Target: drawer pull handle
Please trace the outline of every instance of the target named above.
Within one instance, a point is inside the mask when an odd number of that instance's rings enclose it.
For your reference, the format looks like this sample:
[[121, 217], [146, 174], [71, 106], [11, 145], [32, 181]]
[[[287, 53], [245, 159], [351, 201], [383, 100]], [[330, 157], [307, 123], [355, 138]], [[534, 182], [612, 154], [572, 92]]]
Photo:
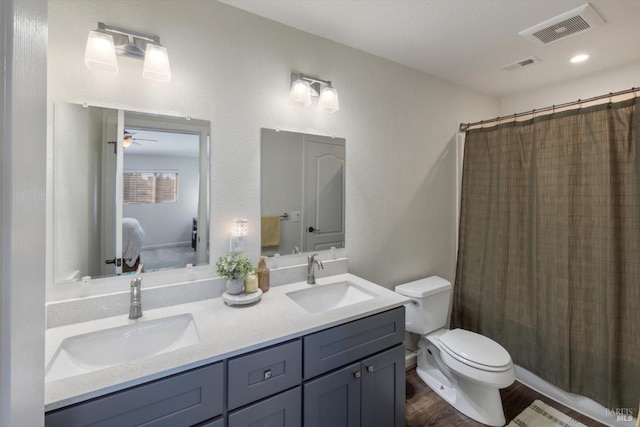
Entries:
[[354, 371], [354, 376], [356, 379], [360, 379], [361, 377], [361, 372], [359, 371], [355, 372]]
[[265, 371], [264, 372], [264, 379], [267, 380], [271, 378], [272, 377], [272, 373], [270, 369], [269, 369]]
[[371, 366], [367, 366], [367, 370], [370, 374], [371, 373], [375, 370], [374, 369], [373, 365], [369, 365]]

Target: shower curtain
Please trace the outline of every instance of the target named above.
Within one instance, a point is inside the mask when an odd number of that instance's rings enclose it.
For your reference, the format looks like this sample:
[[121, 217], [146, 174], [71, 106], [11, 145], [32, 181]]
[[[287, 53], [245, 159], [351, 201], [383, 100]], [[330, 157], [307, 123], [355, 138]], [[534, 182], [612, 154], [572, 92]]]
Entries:
[[452, 325], [481, 333], [501, 343], [509, 352], [516, 363], [566, 391], [587, 396], [610, 409], [629, 408], [636, 417], [640, 394], [640, 148], [640, 101], [634, 100], [553, 114], [527, 121], [468, 131], [465, 142], [458, 258], [454, 294]]

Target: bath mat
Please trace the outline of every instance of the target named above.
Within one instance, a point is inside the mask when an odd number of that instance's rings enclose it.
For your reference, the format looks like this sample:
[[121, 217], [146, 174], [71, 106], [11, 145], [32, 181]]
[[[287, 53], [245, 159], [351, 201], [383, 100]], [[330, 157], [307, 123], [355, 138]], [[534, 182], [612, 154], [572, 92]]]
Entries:
[[536, 400], [506, 426], [508, 427], [550, 427], [554, 426], [577, 427], [586, 427], [585, 425], [566, 415], [560, 412], [554, 408], [538, 400]]

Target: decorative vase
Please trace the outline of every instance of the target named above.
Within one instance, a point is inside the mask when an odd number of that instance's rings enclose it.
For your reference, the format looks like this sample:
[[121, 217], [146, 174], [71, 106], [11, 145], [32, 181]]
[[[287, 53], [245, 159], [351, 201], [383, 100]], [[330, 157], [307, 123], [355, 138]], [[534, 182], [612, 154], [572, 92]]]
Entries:
[[244, 288], [244, 278], [240, 279], [227, 279], [226, 286], [226, 290], [228, 294], [235, 295], [240, 294], [243, 292]]

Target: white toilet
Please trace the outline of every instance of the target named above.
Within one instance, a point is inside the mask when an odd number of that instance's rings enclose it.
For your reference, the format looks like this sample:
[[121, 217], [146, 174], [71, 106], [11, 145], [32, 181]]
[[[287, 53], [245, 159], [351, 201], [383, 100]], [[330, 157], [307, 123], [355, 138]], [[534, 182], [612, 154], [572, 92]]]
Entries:
[[499, 389], [511, 385], [515, 379], [515, 370], [509, 353], [500, 345], [487, 337], [462, 329], [449, 330], [445, 328], [451, 295], [452, 285], [446, 280], [437, 276], [433, 276], [397, 286], [394, 291], [412, 299], [406, 310], [406, 330], [421, 335], [417, 360], [417, 374], [428, 386], [459, 411], [479, 422], [494, 426], [504, 426], [506, 422], [502, 405]]

